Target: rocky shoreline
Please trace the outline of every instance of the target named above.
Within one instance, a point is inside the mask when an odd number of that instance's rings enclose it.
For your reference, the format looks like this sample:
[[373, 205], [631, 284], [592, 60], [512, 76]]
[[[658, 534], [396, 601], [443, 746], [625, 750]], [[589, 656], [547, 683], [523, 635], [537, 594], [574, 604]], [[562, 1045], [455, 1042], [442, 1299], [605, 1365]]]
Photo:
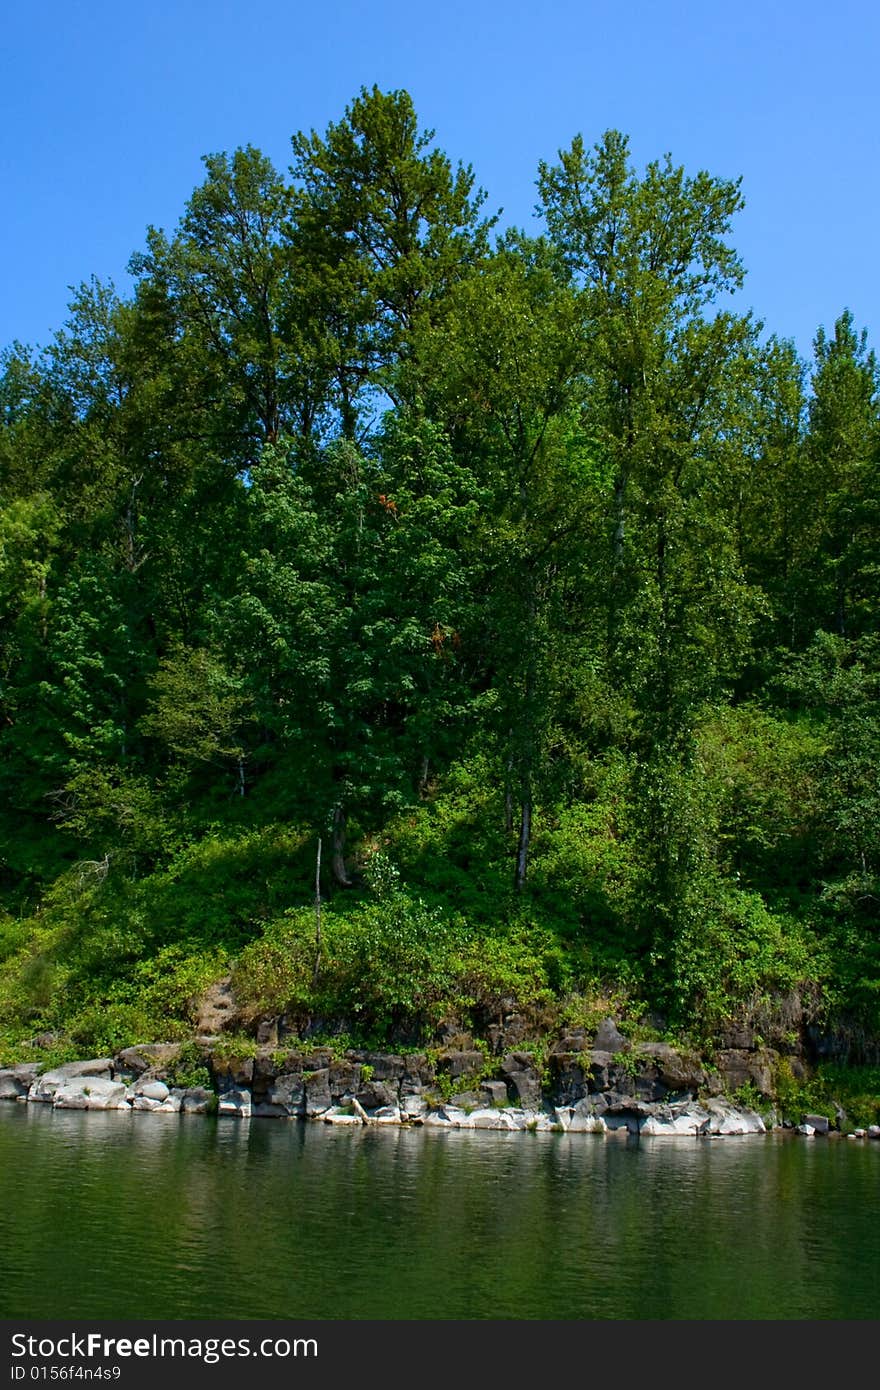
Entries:
[[[351, 1050], [339, 1055], [329, 1048], [258, 1047], [251, 1056], [233, 1055], [218, 1037], [195, 1040], [206, 1084], [188, 1084], [182, 1076], [183, 1044], [159, 1043], [127, 1048], [112, 1058], [85, 1059], [46, 1070], [31, 1062], [0, 1070], [0, 1100], [66, 1109], [217, 1115], [243, 1120], [262, 1118], [312, 1120], [334, 1125], [414, 1125], [437, 1129], [624, 1133], [646, 1137], [717, 1137], [761, 1134], [782, 1124], [769, 1106], [764, 1116], [726, 1096], [722, 1077], [665, 1043], [647, 1043], [633, 1049], [608, 1019], [587, 1046], [582, 1036], [561, 1038], [546, 1058], [526, 1049], [490, 1059], [481, 1048], [462, 1046], [402, 1054]], [[809, 1136], [834, 1132], [827, 1115], [803, 1115], [797, 1131]], [[849, 1136], [880, 1138], [879, 1126]]]

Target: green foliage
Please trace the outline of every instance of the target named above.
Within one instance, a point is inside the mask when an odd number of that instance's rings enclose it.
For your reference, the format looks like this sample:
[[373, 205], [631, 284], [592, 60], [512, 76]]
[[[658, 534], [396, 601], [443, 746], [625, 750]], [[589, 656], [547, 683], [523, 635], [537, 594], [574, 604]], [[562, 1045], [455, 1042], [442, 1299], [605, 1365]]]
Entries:
[[212, 1086], [211, 1074], [204, 1060], [203, 1052], [195, 1043], [187, 1042], [181, 1048], [177, 1055], [167, 1067], [167, 1084], [171, 1087], [186, 1089], [200, 1087], [210, 1090]]
[[494, 247], [472, 171], [439, 150], [405, 92], [364, 88], [325, 132], [295, 135], [290, 178], [251, 146], [212, 155], [173, 233], [149, 229], [129, 300], [95, 279], [74, 290], [67, 323], [43, 355], [13, 347], [0, 363], [0, 1036], [12, 1051], [49, 1031], [58, 1054], [190, 1034], [200, 993], [230, 970], [251, 1014], [287, 1012], [308, 1035], [426, 1041], [443, 1019], [476, 1031], [518, 1009], [532, 1031], [621, 1012], [632, 1026], [651, 1010], [703, 1041], [733, 1017], [768, 1015], [787, 993], [867, 1060], [880, 1037], [878, 611], [880, 404], [876, 361], [849, 310], [816, 338], [812, 376], [790, 345], [722, 306], [744, 277], [731, 232], [742, 201], [739, 183], [657, 160], [635, 171], [625, 135], [609, 130], [591, 149], [580, 136], [538, 171], [545, 235], [506, 234]]

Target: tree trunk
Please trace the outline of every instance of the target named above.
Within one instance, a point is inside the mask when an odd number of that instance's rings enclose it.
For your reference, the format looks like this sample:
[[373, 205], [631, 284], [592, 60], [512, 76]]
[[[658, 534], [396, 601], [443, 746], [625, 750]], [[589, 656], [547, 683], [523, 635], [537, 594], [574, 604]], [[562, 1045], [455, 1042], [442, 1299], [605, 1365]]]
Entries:
[[515, 888], [517, 892], [522, 892], [525, 886], [531, 830], [532, 807], [530, 787], [524, 793], [521, 807], [520, 828], [518, 842], [516, 865]]
[[346, 822], [347, 818], [345, 810], [340, 804], [334, 808], [332, 824], [332, 865], [333, 877], [337, 884], [343, 887], [351, 887], [352, 883], [348, 876], [345, 861]]

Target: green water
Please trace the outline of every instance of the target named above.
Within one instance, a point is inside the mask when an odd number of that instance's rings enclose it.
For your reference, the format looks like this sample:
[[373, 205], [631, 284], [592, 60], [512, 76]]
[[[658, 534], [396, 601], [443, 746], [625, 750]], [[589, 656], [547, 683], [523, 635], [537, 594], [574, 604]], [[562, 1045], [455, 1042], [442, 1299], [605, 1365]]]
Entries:
[[45, 1107], [4, 1104], [0, 1106], [0, 1317], [276, 1318], [551, 1318], [875, 1318], [880, 1310], [880, 1143], [764, 1137], [715, 1141], [630, 1140], [592, 1136], [342, 1129], [310, 1124], [137, 1114], [54, 1112]]

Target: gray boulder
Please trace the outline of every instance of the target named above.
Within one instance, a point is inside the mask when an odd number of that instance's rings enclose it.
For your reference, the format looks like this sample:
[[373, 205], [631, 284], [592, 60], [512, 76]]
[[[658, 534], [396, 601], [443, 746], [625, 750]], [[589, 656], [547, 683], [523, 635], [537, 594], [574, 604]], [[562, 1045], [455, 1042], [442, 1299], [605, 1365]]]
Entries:
[[193, 1114], [203, 1114], [212, 1109], [215, 1098], [212, 1092], [203, 1087], [185, 1088], [180, 1098], [180, 1108], [182, 1113]]
[[112, 1065], [114, 1078], [124, 1076], [134, 1079], [149, 1071], [153, 1075], [164, 1075], [165, 1071], [179, 1056], [183, 1044], [170, 1042], [137, 1045], [122, 1050], [113, 1058]]
[[527, 1110], [534, 1110], [540, 1108], [542, 1101], [542, 1089], [540, 1076], [532, 1069], [511, 1072], [507, 1074], [507, 1081], [510, 1097], [513, 1103]]
[[229, 1116], [242, 1119], [251, 1117], [252, 1107], [252, 1098], [250, 1090], [237, 1088], [225, 1091], [220, 1094], [218, 1102], [218, 1114], [222, 1116]]
[[366, 1111], [396, 1105], [398, 1100], [398, 1094], [396, 1086], [380, 1081], [373, 1080], [363, 1085], [355, 1084], [356, 1095], [359, 1103]]
[[818, 1134], [827, 1135], [830, 1129], [830, 1124], [827, 1116], [815, 1114], [805, 1114], [802, 1118], [802, 1123], [811, 1127], [814, 1132]]
[[617, 1052], [628, 1051], [630, 1047], [630, 1042], [619, 1030], [614, 1019], [606, 1018], [598, 1027], [593, 1043], [593, 1049], [613, 1054]]
[[508, 1099], [508, 1093], [506, 1083], [500, 1080], [490, 1080], [482, 1083], [480, 1089], [480, 1099], [483, 1106], [505, 1106]]
[[273, 1107], [272, 1113], [278, 1113], [289, 1116], [294, 1116], [304, 1114], [306, 1093], [304, 1080], [301, 1074], [285, 1074], [278, 1077], [265, 1093], [265, 1100], [260, 1103]]
[[305, 1114], [310, 1117], [321, 1114], [330, 1108], [332, 1101], [329, 1084], [329, 1068], [322, 1067], [303, 1076], [305, 1092]]
[[135, 1095], [148, 1099], [157, 1103], [161, 1103], [168, 1099], [170, 1093], [169, 1088], [164, 1082], [155, 1079], [140, 1083], [135, 1086]]
[[10, 1100], [14, 1101], [20, 1098], [26, 1098], [31, 1087], [36, 1079], [39, 1068], [39, 1063], [27, 1063], [0, 1070], [0, 1100]]

